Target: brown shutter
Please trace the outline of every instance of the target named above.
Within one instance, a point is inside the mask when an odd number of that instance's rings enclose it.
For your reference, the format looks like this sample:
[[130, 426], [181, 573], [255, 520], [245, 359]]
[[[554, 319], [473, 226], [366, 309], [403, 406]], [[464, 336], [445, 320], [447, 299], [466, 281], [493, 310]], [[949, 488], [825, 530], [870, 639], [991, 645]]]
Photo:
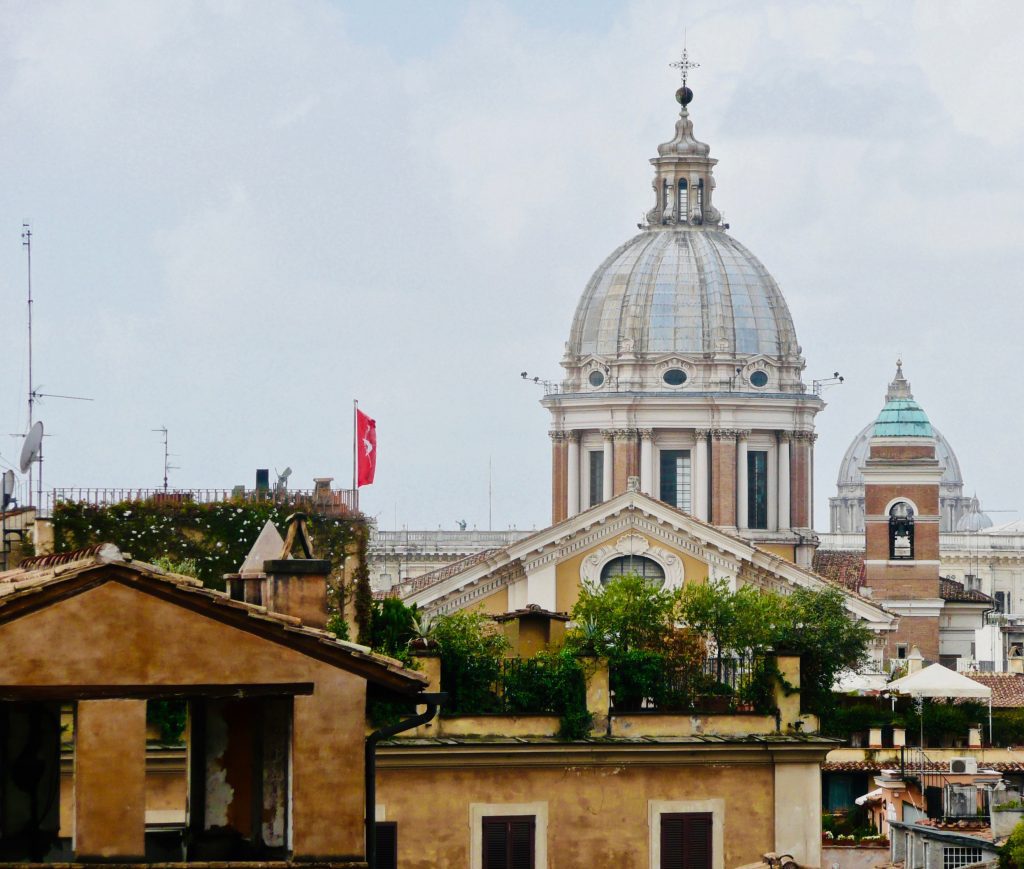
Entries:
[[508, 845], [508, 827], [506, 822], [499, 818], [483, 818], [483, 869], [509, 869], [507, 857]]
[[712, 817], [711, 813], [667, 813], [660, 816], [660, 838], [661, 848], [660, 869], [711, 869], [711, 845]]
[[376, 863], [377, 869], [397, 869], [397, 822], [379, 822], [375, 824], [376, 844]]
[[533, 816], [520, 817], [509, 821], [509, 869], [534, 869], [535, 820]]
[[534, 869], [535, 861], [535, 818], [531, 816], [510, 816], [508, 817], [486, 817], [482, 819], [482, 857], [483, 869]]

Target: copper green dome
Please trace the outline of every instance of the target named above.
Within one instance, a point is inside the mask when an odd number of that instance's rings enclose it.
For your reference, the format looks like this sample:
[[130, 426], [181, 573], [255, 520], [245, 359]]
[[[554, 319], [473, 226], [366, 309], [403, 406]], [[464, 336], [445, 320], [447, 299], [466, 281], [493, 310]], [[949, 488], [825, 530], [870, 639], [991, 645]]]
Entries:
[[898, 361], [896, 378], [890, 385], [886, 403], [874, 424], [873, 437], [922, 437], [933, 438], [935, 433], [926, 414], [914, 399], [910, 387], [903, 374], [901, 361]]

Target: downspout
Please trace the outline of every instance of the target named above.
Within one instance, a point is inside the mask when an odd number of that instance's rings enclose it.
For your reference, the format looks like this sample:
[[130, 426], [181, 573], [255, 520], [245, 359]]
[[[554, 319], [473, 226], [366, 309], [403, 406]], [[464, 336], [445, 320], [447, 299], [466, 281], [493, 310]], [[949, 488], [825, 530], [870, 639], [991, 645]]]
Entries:
[[375, 836], [376, 814], [376, 747], [378, 742], [427, 723], [435, 717], [439, 708], [447, 699], [447, 694], [443, 692], [436, 693], [423, 693], [415, 695], [415, 699], [427, 705], [425, 711], [415, 716], [377, 730], [367, 736], [365, 744], [365, 853], [368, 869], [376, 869], [376, 841]]

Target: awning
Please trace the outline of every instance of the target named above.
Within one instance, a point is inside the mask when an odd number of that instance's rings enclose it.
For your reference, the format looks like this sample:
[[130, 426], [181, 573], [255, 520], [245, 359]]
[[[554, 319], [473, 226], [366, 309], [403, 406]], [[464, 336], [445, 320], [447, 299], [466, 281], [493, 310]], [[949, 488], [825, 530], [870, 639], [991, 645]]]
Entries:
[[877, 802], [883, 800], [883, 791], [880, 787], [870, 792], [855, 799], [855, 803], [862, 806], [870, 802]]

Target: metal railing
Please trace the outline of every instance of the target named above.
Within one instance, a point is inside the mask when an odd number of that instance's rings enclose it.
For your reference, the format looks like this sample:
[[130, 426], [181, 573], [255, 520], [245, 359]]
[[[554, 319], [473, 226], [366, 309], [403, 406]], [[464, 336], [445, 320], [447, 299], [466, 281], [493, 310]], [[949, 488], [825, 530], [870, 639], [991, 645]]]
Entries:
[[900, 755], [900, 772], [903, 779], [917, 781], [924, 797], [927, 816], [932, 819], [951, 820], [990, 817], [990, 790], [968, 783], [951, 782], [947, 776], [951, 774], [949, 768], [938, 762], [931, 761], [922, 749], [917, 747], [902, 747]]
[[708, 657], [696, 664], [663, 665], [651, 680], [652, 671], [640, 672], [641, 663], [619, 664], [611, 669], [610, 678], [613, 711], [620, 712], [656, 711], [663, 712], [737, 712], [766, 711], [772, 699], [771, 675], [764, 656]]
[[129, 501], [135, 501], [170, 504], [179, 503], [211, 504], [228, 502], [243, 503], [271, 503], [333, 515], [337, 515], [356, 512], [357, 499], [355, 490], [295, 490], [247, 489], [236, 487], [232, 489], [202, 488], [198, 489], [126, 488], [55, 488], [45, 494], [45, 511], [48, 516], [57, 504], [64, 502], [81, 503], [102, 507]]

